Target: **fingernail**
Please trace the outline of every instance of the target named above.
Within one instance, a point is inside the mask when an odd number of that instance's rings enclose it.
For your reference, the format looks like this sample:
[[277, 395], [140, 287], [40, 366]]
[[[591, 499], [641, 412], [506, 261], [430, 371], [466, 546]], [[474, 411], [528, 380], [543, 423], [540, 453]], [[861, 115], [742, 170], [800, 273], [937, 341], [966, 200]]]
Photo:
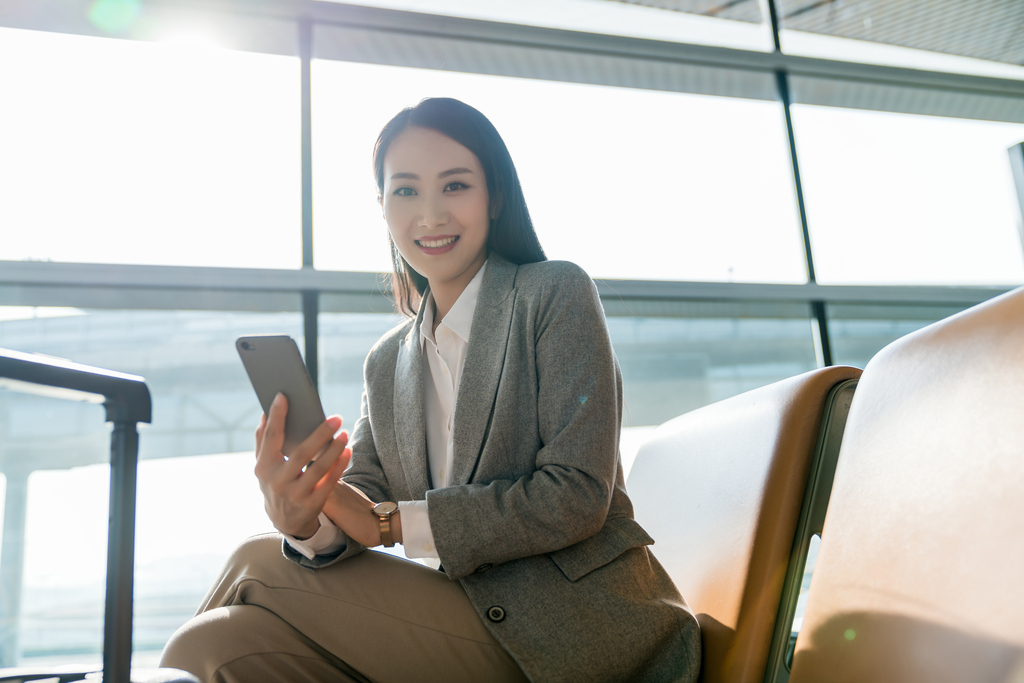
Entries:
[[281, 402], [283, 395], [280, 391], [275, 396], [273, 400], [272, 405], [277, 405]]

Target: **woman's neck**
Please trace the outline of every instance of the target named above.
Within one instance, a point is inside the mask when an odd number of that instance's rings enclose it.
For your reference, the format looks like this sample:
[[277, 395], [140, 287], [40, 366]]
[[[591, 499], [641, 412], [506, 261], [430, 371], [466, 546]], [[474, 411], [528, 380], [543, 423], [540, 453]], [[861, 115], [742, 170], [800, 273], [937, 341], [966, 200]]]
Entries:
[[430, 290], [433, 296], [435, 308], [433, 326], [435, 330], [437, 326], [449, 312], [468, 285], [480, 270], [486, 260], [486, 255], [455, 279], [441, 282], [428, 279]]

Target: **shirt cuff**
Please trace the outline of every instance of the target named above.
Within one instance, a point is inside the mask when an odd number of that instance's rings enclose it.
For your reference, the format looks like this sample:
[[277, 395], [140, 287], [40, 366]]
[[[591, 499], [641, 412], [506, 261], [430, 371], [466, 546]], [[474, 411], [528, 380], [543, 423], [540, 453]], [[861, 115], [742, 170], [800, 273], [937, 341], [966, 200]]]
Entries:
[[427, 501], [399, 501], [399, 513], [401, 517], [404, 552], [407, 558], [439, 558], [429, 523]]
[[282, 533], [291, 548], [311, 561], [316, 555], [327, 555], [335, 553], [347, 545], [347, 535], [331, 521], [322, 511], [318, 517], [321, 526], [312, 537], [304, 540], [299, 540], [287, 534]]

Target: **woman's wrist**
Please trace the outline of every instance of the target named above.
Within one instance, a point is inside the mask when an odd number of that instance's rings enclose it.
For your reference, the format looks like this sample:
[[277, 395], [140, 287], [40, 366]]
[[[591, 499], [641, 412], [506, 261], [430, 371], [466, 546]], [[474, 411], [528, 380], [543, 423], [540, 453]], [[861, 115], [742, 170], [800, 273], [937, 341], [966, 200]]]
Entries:
[[311, 519], [311, 522], [306, 525], [296, 533], [289, 533], [287, 534], [297, 541], [306, 541], [312, 538], [319, 530], [321, 525], [318, 517]]

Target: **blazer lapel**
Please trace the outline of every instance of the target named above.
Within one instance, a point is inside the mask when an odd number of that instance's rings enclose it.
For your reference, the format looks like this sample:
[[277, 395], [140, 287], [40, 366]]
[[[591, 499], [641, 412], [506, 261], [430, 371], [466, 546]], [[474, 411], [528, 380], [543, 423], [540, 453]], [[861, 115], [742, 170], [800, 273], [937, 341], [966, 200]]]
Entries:
[[489, 424], [504, 361], [509, 335], [515, 298], [514, 282], [518, 267], [496, 255], [490, 255], [473, 319], [470, 342], [460, 382], [454, 421], [454, 455], [452, 485], [468, 484], [474, 472]]
[[412, 500], [424, 500], [429, 484], [426, 444], [423, 373], [420, 330], [425, 306], [421, 304], [415, 323], [399, 347], [395, 371], [393, 397], [395, 427], [400, 459]]

